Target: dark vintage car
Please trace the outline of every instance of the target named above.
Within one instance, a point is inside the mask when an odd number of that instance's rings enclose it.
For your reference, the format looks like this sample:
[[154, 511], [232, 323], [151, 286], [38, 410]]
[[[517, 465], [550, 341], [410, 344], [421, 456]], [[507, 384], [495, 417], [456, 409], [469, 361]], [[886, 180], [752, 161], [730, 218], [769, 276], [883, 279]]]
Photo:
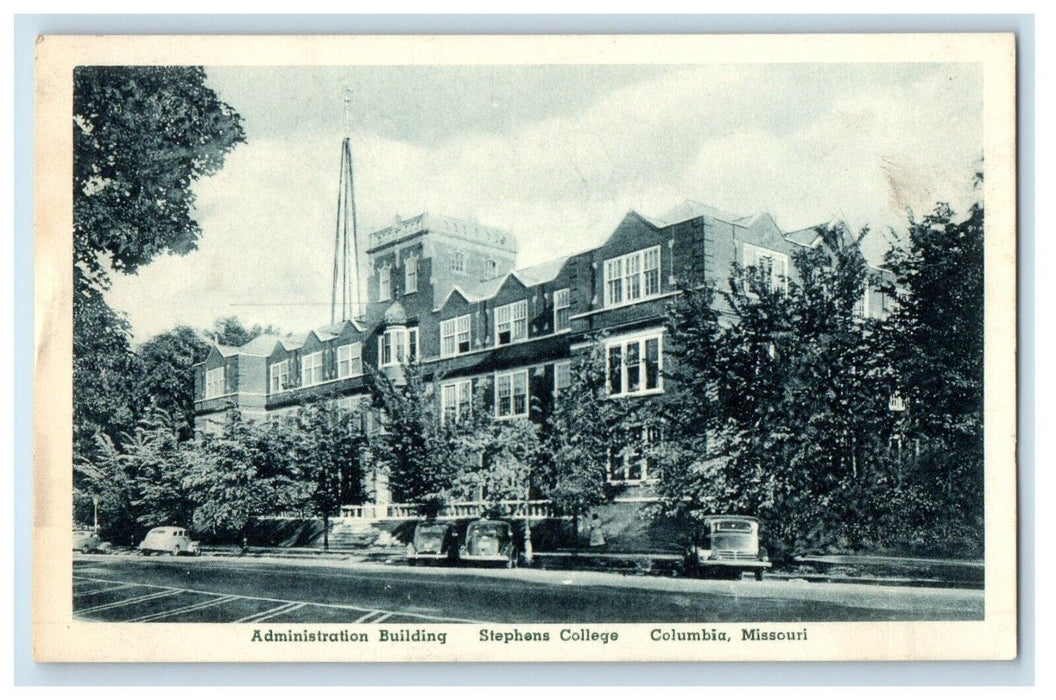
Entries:
[[422, 563], [431, 563], [454, 564], [457, 556], [457, 530], [454, 523], [434, 520], [426, 520], [417, 523], [410, 542], [407, 547], [407, 564], [412, 566]]
[[698, 577], [713, 576], [739, 577], [746, 572], [752, 573], [757, 580], [762, 580], [763, 572], [771, 566], [766, 550], [760, 546], [760, 522], [754, 517], [734, 515], [710, 515], [703, 518], [699, 526], [691, 535], [685, 551], [685, 569], [687, 573]]
[[517, 564], [517, 556], [512, 527], [508, 522], [490, 519], [478, 519], [467, 524], [458, 549], [458, 559], [461, 564], [472, 565], [498, 565], [513, 569]]

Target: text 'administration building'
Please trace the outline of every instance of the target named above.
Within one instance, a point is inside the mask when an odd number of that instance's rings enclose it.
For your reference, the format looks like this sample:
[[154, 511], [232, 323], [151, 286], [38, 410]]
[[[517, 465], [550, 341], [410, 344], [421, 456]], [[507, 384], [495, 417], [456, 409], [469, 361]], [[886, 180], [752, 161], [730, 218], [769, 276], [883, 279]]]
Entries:
[[[689, 200], [658, 220], [630, 211], [602, 246], [528, 268], [515, 269], [516, 241], [509, 232], [425, 213], [369, 235], [366, 313], [361, 317], [289, 337], [262, 336], [241, 347], [214, 346], [206, 360], [195, 367], [195, 408], [198, 429], [217, 430], [232, 404], [249, 419], [290, 413], [307, 399], [328, 394], [349, 408], [368, 398], [363, 367], [396, 368], [405, 359], [420, 362], [427, 376], [443, 372], [436, 394], [440, 410], [448, 417], [467, 410], [482, 381], [489, 408], [498, 420], [546, 412], [554, 395], [568, 384], [571, 354], [592, 334], [604, 330], [609, 370], [607, 389], [614, 400], [663, 393], [664, 317], [667, 300], [678, 292], [680, 282], [692, 279], [726, 280], [734, 261], [769, 274], [773, 285], [784, 285], [794, 272], [791, 258], [795, 250], [822, 244], [814, 228], [782, 233], [770, 216], [737, 217]], [[610, 480], [629, 484], [646, 482], [651, 478], [645, 461], [624, 460], [610, 469]], [[861, 303], [863, 316], [880, 317], [887, 312], [888, 301], [875, 285], [867, 290]]]

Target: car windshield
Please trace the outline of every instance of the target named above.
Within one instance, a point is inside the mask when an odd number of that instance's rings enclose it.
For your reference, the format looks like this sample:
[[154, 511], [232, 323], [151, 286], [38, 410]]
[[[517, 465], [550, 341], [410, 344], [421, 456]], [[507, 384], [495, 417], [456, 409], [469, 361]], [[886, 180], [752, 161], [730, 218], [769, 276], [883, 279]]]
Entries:
[[473, 538], [501, 538], [507, 535], [507, 528], [503, 524], [495, 523], [485, 523], [472, 526], [469, 536]]
[[758, 548], [758, 543], [756, 538], [752, 534], [730, 533], [716, 533], [711, 536], [711, 548], [717, 550], [732, 550], [742, 552], [756, 552]]

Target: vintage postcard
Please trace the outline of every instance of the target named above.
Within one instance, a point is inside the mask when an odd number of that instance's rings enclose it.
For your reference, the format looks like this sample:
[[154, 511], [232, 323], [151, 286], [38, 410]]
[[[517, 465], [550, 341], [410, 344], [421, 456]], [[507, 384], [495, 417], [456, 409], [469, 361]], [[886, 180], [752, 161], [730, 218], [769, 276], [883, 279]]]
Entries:
[[37, 44], [34, 652], [38, 661], [633, 661], [1010, 659], [1016, 657], [1015, 44], [1012, 34], [744, 36], [40, 37]]

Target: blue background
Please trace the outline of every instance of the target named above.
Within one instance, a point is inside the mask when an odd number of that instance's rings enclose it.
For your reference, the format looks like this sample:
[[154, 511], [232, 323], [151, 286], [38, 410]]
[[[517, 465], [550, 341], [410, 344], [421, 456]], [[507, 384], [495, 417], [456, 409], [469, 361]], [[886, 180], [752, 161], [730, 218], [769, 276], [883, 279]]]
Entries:
[[[1028, 685], [1034, 682], [1034, 271], [1035, 224], [1034, 23], [1033, 15], [768, 15], [543, 16], [453, 15], [362, 16], [318, 15], [152, 15], [18, 15], [14, 22], [14, 154], [15, 158], [14, 323], [15, 546], [14, 551], [14, 667], [16, 685], [412, 685], [417, 684], [514, 685]], [[38, 34], [322, 34], [737, 33], [819, 33], [823, 32], [1014, 32], [1017, 36], [1018, 153], [1019, 443], [1020, 544], [1019, 577], [1019, 659], [1009, 662], [682, 663], [558, 664], [405, 664], [398, 669], [386, 664], [42, 664], [32, 661], [32, 497], [33, 255], [33, 158], [34, 40]]]

